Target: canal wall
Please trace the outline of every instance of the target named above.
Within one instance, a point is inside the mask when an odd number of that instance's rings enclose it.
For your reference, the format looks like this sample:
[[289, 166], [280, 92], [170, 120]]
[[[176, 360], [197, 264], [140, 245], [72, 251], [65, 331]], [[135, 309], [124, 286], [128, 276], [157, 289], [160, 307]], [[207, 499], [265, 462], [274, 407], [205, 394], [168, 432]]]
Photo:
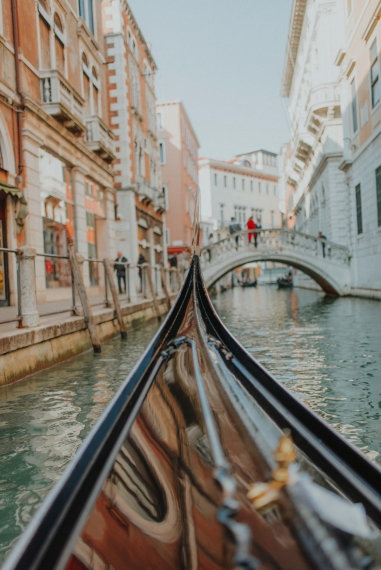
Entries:
[[[0, 334], [0, 386], [12, 383], [29, 375], [60, 363], [92, 348], [92, 344], [84, 317], [69, 317], [54, 323], [48, 323], [32, 328], [18, 329]], [[124, 321], [128, 330], [157, 318], [155, 308], [152, 300], [144, 300], [121, 308]], [[114, 308], [105, 308], [94, 313], [94, 320], [100, 340], [104, 341], [112, 338], [120, 334], [118, 323]], [[168, 309], [165, 297], [157, 299], [159, 315], [165, 315]], [[127, 340], [126, 349], [133, 350]], [[173, 295], [172, 301], [177, 296]]]

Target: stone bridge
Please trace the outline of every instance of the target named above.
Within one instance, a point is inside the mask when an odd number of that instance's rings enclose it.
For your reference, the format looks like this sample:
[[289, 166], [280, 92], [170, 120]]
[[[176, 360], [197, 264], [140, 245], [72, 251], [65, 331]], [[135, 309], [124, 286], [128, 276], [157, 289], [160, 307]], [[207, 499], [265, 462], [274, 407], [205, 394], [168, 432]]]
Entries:
[[254, 236], [250, 244], [247, 231], [241, 231], [201, 250], [201, 265], [204, 278], [207, 286], [211, 286], [224, 275], [236, 268], [250, 262], [268, 261], [279, 262], [300, 269], [317, 282], [326, 293], [343, 296], [350, 294], [350, 254], [348, 249], [334, 243], [292, 230], [283, 229], [266, 229], [256, 230], [257, 236], [257, 248], [254, 243]]

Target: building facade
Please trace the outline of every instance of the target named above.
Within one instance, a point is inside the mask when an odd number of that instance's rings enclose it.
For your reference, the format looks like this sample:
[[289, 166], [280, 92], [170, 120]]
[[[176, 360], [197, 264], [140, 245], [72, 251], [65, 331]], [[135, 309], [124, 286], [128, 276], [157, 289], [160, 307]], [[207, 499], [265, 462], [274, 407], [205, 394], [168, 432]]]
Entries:
[[[87, 259], [101, 257], [114, 249], [114, 175], [111, 165], [114, 155], [114, 137], [108, 125], [107, 95], [101, 14], [99, 3], [91, 0], [76, 3], [54, 0], [3, 0], [0, 4], [0, 45], [2, 66], [0, 70], [0, 209], [2, 245], [11, 248], [24, 245], [32, 246], [40, 254], [67, 255], [67, 245], [74, 242], [78, 252]], [[70, 271], [64, 261], [38, 255], [36, 263], [38, 301], [47, 301], [70, 296]], [[15, 258], [3, 254], [1, 258], [1, 304], [15, 304]], [[85, 284], [100, 288], [102, 279], [94, 263], [86, 262], [84, 268]]]
[[165, 227], [165, 196], [162, 190], [156, 121], [154, 79], [156, 65], [149, 48], [126, 0], [104, 0], [102, 4], [103, 14], [103, 28], [105, 36], [107, 56], [107, 68], [111, 127], [115, 136], [115, 186], [117, 190], [116, 243], [119, 250], [133, 263], [137, 262], [139, 254], [143, 254], [147, 261], [152, 264], [166, 263], [166, 253], [164, 245]]
[[291, 203], [296, 222], [296, 230], [315, 235], [320, 231], [330, 240], [350, 248], [351, 256], [351, 289], [353, 294], [375, 297], [381, 297], [381, 117], [380, 82], [381, 6], [379, 0], [294, 0], [292, 10], [282, 88], [282, 96], [287, 97], [291, 126], [291, 137], [284, 154], [283, 185], [289, 197], [288, 212], [291, 220]]
[[292, 194], [288, 191], [288, 210], [292, 204], [296, 219], [296, 230], [317, 236], [320, 230], [329, 240], [347, 246], [349, 237], [347, 194], [344, 175], [339, 169], [343, 156], [343, 139], [340, 96], [339, 73], [334, 63], [335, 57], [342, 44], [343, 38], [343, 14], [341, 0], [293, 0], [292, 10], [282, 86], [282, 94], [287, 100], [291, 126], [291, 136], [284, 162], [284, 171], [283, 178], [288, 189], [293, 188]]
[[[277, 155], [264, 150], [257, 150], [237, 156], [229, 162], [205, 158], [199, 158], [199, 174], [201, 198], [201, 214], [206, 233], [213, 223], [213, 236], [215, 240], [220, 239], [226, 235], [231, 218], [234, 217], [241, 225], [244, 230], [249, 217], [253, 216], [256, 223], [259, 222], [263, 228], [279, 228], [282, 224], [282, 217], [279, 207], [279, 200]], [[204, 235], [206, 244], [208, 235]]]
[[340, 168], [345, 177], [346, 189], [349, 201], [348, 214], [348, 221], [350, 228], [350, 246], [352, 253], [352, 289], [355, 294], [381, 297], [381, 90], [380, 86], [381, 64], [381, 2], [377, 0], [347, 0], [343, 5], [344, 14], [345, 38], [341, 48], [337, 53], [335, 62], [338, 67], [341, 90], [341, 105], [343, 120], [344, 142], [344, 156]]
[[167, 233], [167, 246], [168, 254], [180, 253], [184, 251], [190, 251], [192, 239], [194, 216], [198, 186], [198, 155], [199, 143], [197, 137], [181, 100], [173, 100], [165, 102], [158, 102], [156, 106], [159, 147], [159, 155], [161, 166], [162, 187], [167, 199], [168, 211], [166, 215]]

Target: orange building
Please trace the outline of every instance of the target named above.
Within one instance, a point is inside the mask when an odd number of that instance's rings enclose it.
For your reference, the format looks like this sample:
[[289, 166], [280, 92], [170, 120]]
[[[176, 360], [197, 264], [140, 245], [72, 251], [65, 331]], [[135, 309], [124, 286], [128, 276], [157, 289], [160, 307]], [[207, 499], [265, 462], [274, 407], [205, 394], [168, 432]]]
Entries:
[[190, 250], [192, 237], [195, 203], [198, 190], [198, 155], [199, 143], [197, 137], [181, 100], [172, 100], [164, 102], [158, 102], [156, 106], [159, 146], [159, 154], [161, 166], [162, 187], [168, 202], [168, 211], [166, 216], [167, 228], [167, 250], [169, 255]]
[[[116, 233], [117, 247], [132, 263], [136, 263], [141, 253], [152, 265], [166, 262], [163, 244], [165, 232], [165, 197], [161, 188], [155, 109], [154, 75], [157, 68], [149, 48], [127, 2], [118, 0], [104, 0], [102, 4], [103, 16], [103, 27], [106, 45], [110, 119], [116, 142], [115, 181], [117, 192], [117, 212]], [[135, 290], [132, 283], [130, 291]]]
[[[67, 254], [67, 245], [74, 241], [77, 251], [85, 257], [101, 257], [114, 249], [114, 173], [111, 166], [114, 155], [114, 139], [108, 124], [108, 117], [104, 46], [100, 5], [96, 0], [65, 1], [55, 0], [0, 0], [0, 245], [10, 248], [25, 245], [32, 246], [40, 254]], [[49, 301], [70, 297], [71, 291], [67, 268], [59, 261], [38, 256], [36, 262], [38, 301]], [[0, 304], [14, 304], [16, 300], [15, 256], [0, 253]], [[102, 276], [95, 273], [91, 262], [84, 265], [86, 285], [102, 286]]]

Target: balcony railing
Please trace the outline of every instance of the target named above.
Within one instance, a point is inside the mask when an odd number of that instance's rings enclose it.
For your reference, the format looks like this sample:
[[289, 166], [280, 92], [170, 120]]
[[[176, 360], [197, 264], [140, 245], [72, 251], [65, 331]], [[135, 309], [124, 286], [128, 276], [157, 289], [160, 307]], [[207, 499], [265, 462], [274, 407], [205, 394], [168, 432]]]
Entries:
[[115, 159], [114, 148], [114, 135], [101, 118], [97, 116], [90, 116], [85, 118], [86, 128], [86, 134], [85, 141], [88, 148], [100, 156], [104, 160], [109, 163]]
[[85, 131], [83, 104], [84, 102], [82, 98], [73, 88], [58, 70], [40, 71], [41, 80], [43, 107], [46, 113], [54, 117], [63, 124], [69, 130], [78, 136]]
[[157, 194], [155, 202], [155, 210], [161, 213], [165, 212], [167, 208], [166, 203], [166, 197], [164, 193], [162, 192], [157, 192]]
[[158, 192], [157, 188], [152, 187], [146, 179], [142, 177], [139, 177], [136, 184], [137, 191], [140, 201], [144, 202], [148, 204], [151, 203], [155, 203], [157, 199]]
[[341, 113], [340, 108], [340, 85], [333, 83], [315, 87], [310, 91], [306, 107], [307, 117], [305, 124], [306, 128], [316, 137], [318, 137], [323, 123], [328, 120], [340, 117]]

